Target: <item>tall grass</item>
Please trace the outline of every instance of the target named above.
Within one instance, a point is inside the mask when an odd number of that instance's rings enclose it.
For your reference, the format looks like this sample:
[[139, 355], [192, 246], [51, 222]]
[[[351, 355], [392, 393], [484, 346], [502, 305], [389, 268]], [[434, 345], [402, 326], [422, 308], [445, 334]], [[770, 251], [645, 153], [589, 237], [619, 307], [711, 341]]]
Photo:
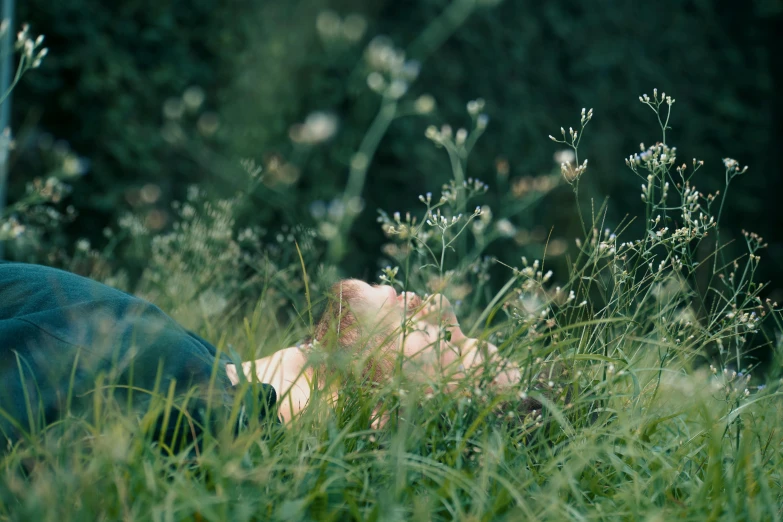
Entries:
[[[467, 104], [470, 129], [428, 128], [426, 136], [445, 151], [454, 177], [436, 196], [425, 191], [419, 215], [380, 212], [379, 223], [390, 241], [385, 253], [395, 261], [380, 274], [383, 281], [416, 292], [444, 292], [455, 305], [464, 330], [491, 341], [522, 370], [522, 381], [509, 390], [492, 389], [478, 374], [447, 393], [437, 378], [426, 390], [398, 374], [381, 387], [370, 387], [350, 377], [350, 362], [335, 362], [341, 393], [335, 405], [316, 393], [309, 407], [287, 429], [254, 423], [234, 437], [229, 427], [208, 432], [200, 446], [176, 454], [157, 444], [150, 421], [162, 412], [178, 418], [164, 392], [141, 413], [114, 397], [112, 387], [97, 382], [90, 414], [71, 412], [57, 423], [10, 446], [0, 458], [0, 518], [11, 520], [459, 520], [781, 520], [783, 511], [780, 363], [783, 359], [781, 308], [760, 298], [764, 285], [753, 279], [764, 240], [748, 232], [746, 255], [727, 260], [720, 238], [721, 210], [727, 194], [703, 194], [696, 189], [704, 162], [681, 163], [666, 134], [674, 99], [656, 91], [639, 99], [652, 109], [661, 131], [661, 141], [626, 158], [629, 174], [640, 177], [639, 218], [645, 224], [641, 237], [629, 237], [631, 219], [612, 229], [605, 227], [601, 204], [583, 216], [578, 184], [590, 173], [579, 142], [594, 113], [583, 110], [577, 130], [563, 128], [555, 141], [568, 148], [559, 177], [572, 187], [583, 232], [568, 252], [568, 273], [552, 274], [545, 258], [505, 266], [505, 280], [492, 281], [496, 260], [483, 256], [489, 244], [505, 236], [508, 226], [477, 199], [491, 187], [467, 175], [467, 157], [488, 122], [480, 99]], [[195, 189], [178, 209], [178, 225], [153, 239], [140, 220], [130, 215], [110, 237], [151, 242], [151, 254], [137, 291], [227, 351], [251, 358], [294, 343], [309, 333], [311, 305], [338, 274], [322, 255], [340, 257], [344, 242], [328, 250], [320, 233], [300, 228], [281, 232], [272, 248], [260, 244], [256, 230], [236, 231], [231, 212], [236, 200], [212, 201]], [[121, 286], [128, 283], [116, 266], [111, 244], [102, 254], [80, 246], [73, 260], [91, 258], [95, 276]], [[346, 209], [361, 190], [368, 164], [352, 164]], [[777, 359], [761, 376], [752, 349], [771, 349]], [[343, 238], [355, 216], [339, 216], [326, 239]], [[726, 185], [745, 172], [734, 160], [724, 159]], [[378, 403], [390, 419], [382, 428], [370, 427]], [[385, 90], [381, 110], [393, 101]], [[383, 67], [405, 67], [393, 59]]]

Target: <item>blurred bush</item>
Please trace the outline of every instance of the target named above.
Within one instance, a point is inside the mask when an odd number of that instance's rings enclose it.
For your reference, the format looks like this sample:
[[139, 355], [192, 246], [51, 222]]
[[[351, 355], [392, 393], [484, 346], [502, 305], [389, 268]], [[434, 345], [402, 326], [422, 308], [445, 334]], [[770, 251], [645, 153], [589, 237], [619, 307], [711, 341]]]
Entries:
[[[446, 155], [420, 138], [429, 124], [469, 125], [465, 102], [481, 96], [491, 123], [471, 156], [467, 174], [485, 180], [491, 188], [482, 201], [513, 226], [514, 233], [489, 251], [506, 259], [541, 254], [543, 239], [570, 240], [580, 228], [573, 212], [560, 211], [572, 197], [568, 190], [540, 191], [544, 204], [513, 206], [513, 199], [527, 197], [538, 179], [553, 172], [556, 149], [545, 137], [583, 106], [595, 108], [594, 128], [582, 148], [592, 167], [583, 181], [582, 203], [587, 211], [592, 197], [598, 206], [609, 194], [608, 223], [616, 223], [638, 205], [638, 182], [623, 166], [623, 159], [640, 148], [630, 137], [645, 136], [654, 141], [649, 110], [641, 104], [629, 110], [628, 97], [655, 88], [676, 93], [678, 104], [672, 136], [684, 157], [705, 159], [712, 178], [701, 181], [706, 192], [722, 185], [721, 158], [730, 154], [753, 170], [737, 184], [727, 212], [729, 229], [752, 228], [770, 240], [772, 256], [781, 258], [780, 206], [771, 199], [782, 183], [773, 149], [780, 133], [779, 72], [773, 68], [772, 40], [783, 9], [779, 1], [762, 0], [746, 5], [704, 1], [647, 3], [606, 1], [585, 3], [572, 0], [486, 2], [462, 0], [390, 1], [219, 2], [215, 0], [130, 0], [121, 2], [28, 0], [19, 6], [19, 17], [45, 36], [52, 51], [38, 74], [28, 76], [14, 95], [14, 127], [18, 129], [19, 145], [11, 174], [13, 191], [40, 173], [41, 149], [62, 140], [89, 163], [89, 171], [75, 186], [69, 201], [81, 215], [50, 241], [67, 249], [83, 236], [100, 246], [108, 242], [101, 231], [132, 210], [152, 233], [167, 230], [174, 217], [170, 202], [184, 199], [187, 185], [197, 183], [216, 198], [231, 198], [238, 192], [236, 230], [257, 226], [268, 231], [271, 244], [283, 225], [318, 228], [324, 210], [341, 211], [333, 202], [345, 189], [350, 161], [378, 111], [381, 98], [367, 86], [366, 46], [377, 35], [386, 35], [411, 58], [422, 62], [420, 75], [402, 99], [410, 105], [425, 94], [437, 101], [433, 113], [396, 118], [380, 143], [363, 191], [363, 211], [352, 226], [348, 254], [339, 264], [346, 274], [375, 277], [385, 239], [377, 232], [376, 208], [406, 210], [418, 205], [418, 194], [439, 189], [452, 175]], [[313, 146], [292, 141], [296, 126], [315, 114], [335, 115], [333, 135]], [[116, 257], [133, 277], [140, 275], [150, 247], [132, 254], [120, 244]], [[262, 182], [248, 185], [244, 159], [263, 168]], [[472, 9], [463, 24], [458, 17]]]

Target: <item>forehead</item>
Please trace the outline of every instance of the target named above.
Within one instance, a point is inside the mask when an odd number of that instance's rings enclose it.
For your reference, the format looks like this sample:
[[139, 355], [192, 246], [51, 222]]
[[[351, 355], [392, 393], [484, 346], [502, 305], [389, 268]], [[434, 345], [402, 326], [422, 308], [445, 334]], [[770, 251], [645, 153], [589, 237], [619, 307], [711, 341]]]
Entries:
[[333, 288], [335, 296], [343, 300], [349, 301], [353, 301], [362, 299], [363, 295], [367, 290], [371, 289], [370, 285], [365, 282], [358, 279], [346, 279], [335, 284]]
[[348, 279], [343, 282], [342, 299], [345, 303], [360, 306], [376, 305], [383, 306], [390, 302], [388, 290], [383, 285], [373, 284], [357, 279]]

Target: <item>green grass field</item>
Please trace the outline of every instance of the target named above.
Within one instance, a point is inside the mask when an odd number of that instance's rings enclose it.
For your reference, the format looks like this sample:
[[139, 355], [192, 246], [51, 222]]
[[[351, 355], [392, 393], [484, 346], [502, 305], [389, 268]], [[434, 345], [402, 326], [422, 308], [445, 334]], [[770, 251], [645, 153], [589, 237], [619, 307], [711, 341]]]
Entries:
[[[467, 104], [471, 129], [429, 128], [426, 136], [447, 153], [454, 177], [440, 195], [422, 194], [419, 215], [380, 214], [380, 231], [390, 238], [386, 254], [396, 262], [383, 271], [381, 281], [421, 293], [441, 291], [450, 296], [465, 331], [489, 340], [523, 369], [523, 380], [509, 390], [492, 390], [478, 375], [447, 394], [441, 382], [431, 382], [432, 394], [399, 375], [376, 389], [352, 378], [349, 362], [337, 360], [332, 376], [342, 393], [336, 406], [316, 396], [303, 415], [287, 428], [254, 424], [235, 437], [228, 428], [207, 434], [201, 446], [174, 454], [151, 437], [151, 426], [159, 413], [178, 419], [166, 393], [159, 394], [147, 411], [130, 411], [106, 383], [97, 381], [89, 414], [76, 412], [8, 447], [0, 456], [0, 520], [50, 521], [179, 520], [241, 521], [250, 520], [471, 520], [780, 520], [783, 516], [783, 439], [781, 306], [763, 299], [764, 285], [753, 279], [764, 240], [748, 232], [740, 257], [728, 258], [720, 232], [723, 204], [733, 180], [745, 172], [733, 159], [724, 160], [725, 188], [720, 195], [699, 193], [702, 162], [683, 163], [665, 140], [673, 100], [656, 92], [639, 99], [653, 110], [661, 130], [661, 141], [626, 159], [629, 175], [640, 177], [639, 215], [609, 230], [604, 224], [602, 203], [592, 202], [589, 214], [579, 211], [582, 235], [566, 247], [567, 271], [551, 274], [547, 257], [504, 266], [483, 255], [488, 245], [507, 234], [509, 226], [480, 204], [487, 185], [464, 176], [468, 153], [487, 124], [480, 100]], [[139, 219], [129, 214], [113, 237], [150, 244], [147, 268], [134, 290], [223, 349], [250, 358], [291, 345], [309, 334], [325, 290], [339, 273], [330, 259], [341, 256], [374, 150], [395, 98], [387, 91], [362, 155], [354, 157], [341, 212], [330, 212], [317, 232], [298, 228], [279, 235], [276, 245], [253, 248], [253, 230], [236, 233], [231, 210], [238, 200], [211, 201], [196, 189], [179, 208], [177, 227], [153, 237]], [[579, 203], [579, 181], [591, 172], [578, 145], [593, 113], [582, 110], [579, 126], [552, 137], [568, 154], [550, 183], [568, 185]], [[99, 253], [81, 244], [65, 265], [122, 288], [128, 283], [111, 244]], [[371, 430], [371, 414], [379, 403], [390, 418], [385, 427]], [[771, 363], [759, 368], [755, 355], [764, 349], [773, 354]], [[631, 237], [631, 223], [645, 223], [643, 235]], [[40, 204], [39, 193], [16, 211]], [[248, 176], [258, 176], [257, 168], [247, 163]]]

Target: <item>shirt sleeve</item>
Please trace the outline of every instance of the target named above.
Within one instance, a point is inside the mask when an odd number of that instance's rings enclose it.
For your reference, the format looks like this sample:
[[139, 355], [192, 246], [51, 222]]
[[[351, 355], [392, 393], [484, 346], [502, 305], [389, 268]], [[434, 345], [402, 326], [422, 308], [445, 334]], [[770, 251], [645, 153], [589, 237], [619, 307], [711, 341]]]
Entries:
[[97, 377], [116, 395], [130, 396], [136, 406], [143, 410], [153, 404], [153, 395], [166, 397], [173, 383], [177, 396], [186, 396], [190, 417], [197, 420], [204, 411], [229, 410], [233, 403], [233, 389], [225, 371], [226, 355], [218, 357], [216, 348], [204, 339], [186, 330], [152, 303], [83, 277], [43, 266], [0, 262], [0, 409], [0, 432], [29, 431], [37, 425], [55, 420], [68, 408], [91, 405]]

